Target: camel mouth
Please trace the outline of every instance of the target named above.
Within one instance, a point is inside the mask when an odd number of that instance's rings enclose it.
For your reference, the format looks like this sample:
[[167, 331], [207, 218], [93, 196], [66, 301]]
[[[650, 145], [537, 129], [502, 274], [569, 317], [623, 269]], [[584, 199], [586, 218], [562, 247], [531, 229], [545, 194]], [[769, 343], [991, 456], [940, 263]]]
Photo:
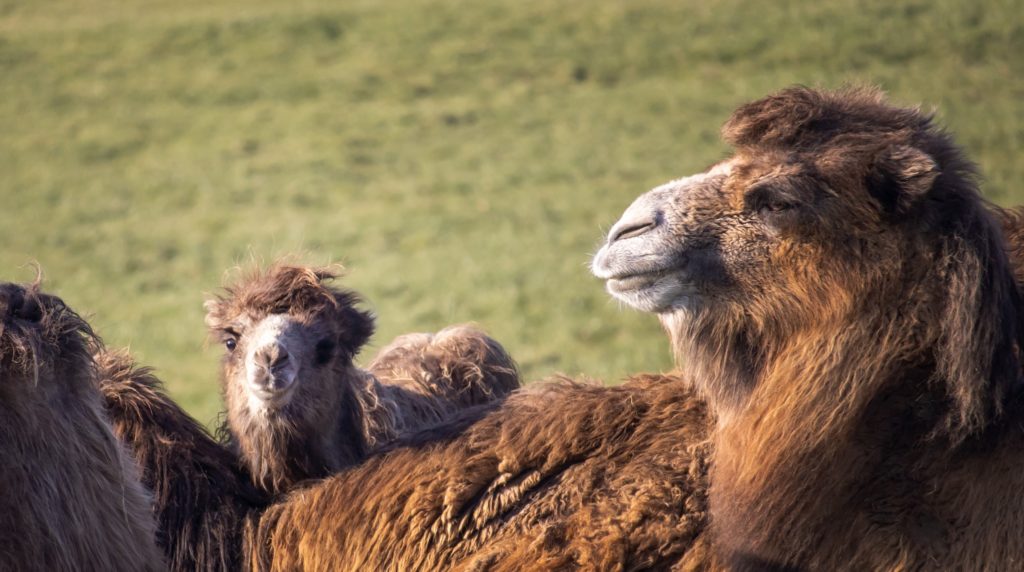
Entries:
[[641, 272], [634, 271], [612, 275], [606, 278], [606, 285], [609, 291], [613, 294], [647, 289], [669, 274], [671, 269], [665, 268], [640, 271]]
[[262, 406], [273, 409], [278, 409], [289, 403], [297, 385], [294, 381], [285, 376], [275, 376], [261, 384], [251, 383], [249, 386], [249, 392], [252, 397], [259, 402]]
[[612, 274], [605, 279], [607, 292], [614, 298], [640, 311], [654, 313], [669, 312], [684, 300], [688, 306], [692, 304], [699, 294], [694, 284], [684, 278], [681, 268], [674, 266], [656, 268]]

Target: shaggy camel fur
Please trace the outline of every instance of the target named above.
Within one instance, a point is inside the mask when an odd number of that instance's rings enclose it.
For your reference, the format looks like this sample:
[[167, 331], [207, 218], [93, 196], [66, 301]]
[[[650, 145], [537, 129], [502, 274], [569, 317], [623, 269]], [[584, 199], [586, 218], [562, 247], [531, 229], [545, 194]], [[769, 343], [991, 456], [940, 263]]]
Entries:
[[737, 149], [736, 155], [703, 174], [668, 183], [639, 198], [614, 227], [593, 265], [613, 295], [640, 309], [659, 313], [678, 355], [717, 414], [710, 491], [712, 534], [721, 562], [735, 569], [885, 570], [896, 569], [1016, 569], [1024, 559], [1024, 546], [1013, 538], [1024, 526], [1024, 499], [1013, 493], [1024, 486], [1019, 468], [1024, 444], [1020, 351], [1022, 331], [1020, 302], [1000, 228], [976, 191], [973, 168], [947, 134], [917, 110], [891, 106], [875, 91], [860, 89], [826, 92], [795, 87], [740, 108], [724, 127], [724, 135]]
[[404, 434], [440, 421], [466, 407], [501, 398], [520, 385], [515, 362], [498, 343], [473, 327], [461, 326], [446, 329], [435, 336], [424, 334], [404, 336], [387, 348], [368, 370], [358, 369], [351, 361], [374, 330], [372, 315], [357, 309], [358, 295], [328, 285], [335, 276], [330, 269], [277, 264], [262, 272], [258, 270], [226, 289], [223, 295], [207, 303], [207, 323], [212, 334], [226, 345], [222, 375], [227, 412], [227, 431], [258, 486], [276, 495], [305, 479], [322, 477], [362, 461], [372, 450]]
[[159, 390], [157, 382], [145, 371], [119, 367], [126, 375], [105, 375], [107, 403], [132, 403], [110, 409], [117, 427], [134, 427], [121, 433], [135, 450], [149, 449], [142, 459], [147, 474], [168, 480], [156, 488], [161, 535], [168, 543], [172, 570], [250, 569], [254, 570], [465, 569], [658, 569], [685, 556], [680, 571], [704, 562], [706, 546], [700, 536], [706, 525], [707, 413], [684, 381], [670, 376], [639, 376], [618, 387], [607, 388], [564, 380], [533, 385], [513, 393], [507, 400], [466, 409], [447, 422], [393, 443], [394, 450], [369, 458], [363, 464], [280, 498], [267, 512], [244, 491], [233, 460]]
[[142, 487], [133, 462], [114, 437], [104, 417], [88, 346], [97, 341], [87, 323], [57, 298], [40, 292], [37, 285], [0, 284], [0, 489], [0, 570], [163, 570], [163, 561], [155, 543], [155, 526], [149, 511], [150, 497]]
[[100, 348], [95, 357], [99, 368], [100, 387], [116, 436], [128, 445], [132, 454], [142, 469], [142, 481], [154, 493], [153, 505], [157, 523], [157, 540], [164, 553], [170, 569], [176, 571], [205, 571], [240, 570], [244, 561], [243, 528], [249, 515], [258, 513], [269, 500], [250, 483], [249, 475], [240, 465], [236, 456], [211, 437], [204, 428], [166, 396], [159, 381], [148, 368], [136, 367], [127, 351], [110, 351]]
[[253, 570], [335, 570], [340, 569], [481, 570], [572, 569], [617, 570], [662, 569], [691, 552], [706, 523], [705, 509], [706, 409], [679, 379], [650, 376], [609, 388], [563, 381], [529, 386], [513, 394], [503, 403], [467, 410], [456, 419], [400, 442], [394, 450], [293, 494], [271, 507], [263, 516], [255, 536]]

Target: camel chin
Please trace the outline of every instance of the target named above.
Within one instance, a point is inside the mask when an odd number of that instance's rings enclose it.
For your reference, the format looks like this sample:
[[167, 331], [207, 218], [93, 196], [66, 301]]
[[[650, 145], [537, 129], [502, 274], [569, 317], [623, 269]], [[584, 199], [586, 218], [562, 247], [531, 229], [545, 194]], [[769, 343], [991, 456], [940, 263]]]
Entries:
[[698, 296], [687, 284], [681, 282], [674, 276], [657, 273], [651, 274], [632, 275], [616, 278], [609, 278], [606, 282], [606, 290], [613, 297], [640, 311], [659, 314], [668, 312], [681, 307], [693, 306]]

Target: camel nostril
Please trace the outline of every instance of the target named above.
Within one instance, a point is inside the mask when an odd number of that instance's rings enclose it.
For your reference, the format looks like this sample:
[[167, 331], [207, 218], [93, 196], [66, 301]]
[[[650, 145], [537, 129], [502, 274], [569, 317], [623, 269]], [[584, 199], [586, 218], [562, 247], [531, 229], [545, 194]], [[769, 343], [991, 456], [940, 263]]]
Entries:
[[251, 375], [249, 382], [254, 387], [261, 390], [265, 389], [271, 378], [270, 374], [265, 370], [260, 370]]
[[281, 346], [275, 344], [258, 351], [254, 357], [257, 365], [264, 369], [271, 370], [277, 369], [286, 363], [289, 357], [288, 351]]
[[280, 348], [276, 356], [271, 359], [269, 364], [271, 369], [276, 369], [280, 367], [286, 363], [289, 357], [289, 354], [284, 348]]
[[620, 222], [612, 231], [610, 235], [609, 243], [639, 236], [648, 232], [657, 226], [657, 218], [652, 216], [652, 217], [631, 221]]

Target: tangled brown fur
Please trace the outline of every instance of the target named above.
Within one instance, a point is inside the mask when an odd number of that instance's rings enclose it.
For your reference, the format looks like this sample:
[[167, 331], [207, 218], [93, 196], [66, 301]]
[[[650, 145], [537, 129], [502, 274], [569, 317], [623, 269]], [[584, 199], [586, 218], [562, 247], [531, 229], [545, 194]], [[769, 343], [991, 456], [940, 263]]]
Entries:
[[411, 569], [437, 570], [598, 569], [621, 570], [664, 569], [686, 555], [705, 529], [706, 411], [680, 378], [648, 375], [611, 389], [563, 380], [531, 386], [512, 394], [502, 405], [485, 405], [464, 412], [451, 422], [399, 441], [391, 451], [291, 495], [271, 507], [261, 521], [254, 539], [254, 570]]

